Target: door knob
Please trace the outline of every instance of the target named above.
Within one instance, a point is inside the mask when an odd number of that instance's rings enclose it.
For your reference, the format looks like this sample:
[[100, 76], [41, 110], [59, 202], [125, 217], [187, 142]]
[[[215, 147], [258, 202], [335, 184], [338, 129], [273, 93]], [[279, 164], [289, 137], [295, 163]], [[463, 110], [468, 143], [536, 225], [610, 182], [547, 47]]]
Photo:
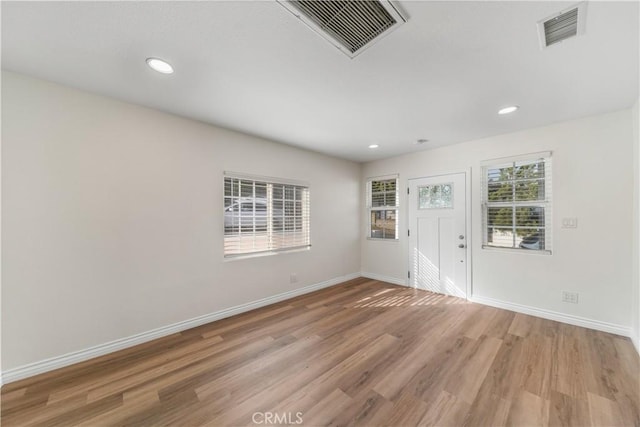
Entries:
[[465, 248], [465, 245], [461, 243], [461, 244], [458, 245], [459, 248]]

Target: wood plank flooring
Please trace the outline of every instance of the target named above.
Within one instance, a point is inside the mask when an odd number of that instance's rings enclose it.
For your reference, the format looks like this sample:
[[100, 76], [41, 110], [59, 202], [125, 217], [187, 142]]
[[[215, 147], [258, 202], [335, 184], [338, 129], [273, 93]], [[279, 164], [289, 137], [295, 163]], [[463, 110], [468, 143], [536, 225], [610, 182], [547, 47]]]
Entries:
[[106, 356], [4, 386], [1, 395], [1, 426], [159, 426], [325, 425], [398, 426], [423, 425], [446, 426], [640, 426], [640, 361], [629, 339], [471, 303], [458, 299], [363, 278], [179, 333]]

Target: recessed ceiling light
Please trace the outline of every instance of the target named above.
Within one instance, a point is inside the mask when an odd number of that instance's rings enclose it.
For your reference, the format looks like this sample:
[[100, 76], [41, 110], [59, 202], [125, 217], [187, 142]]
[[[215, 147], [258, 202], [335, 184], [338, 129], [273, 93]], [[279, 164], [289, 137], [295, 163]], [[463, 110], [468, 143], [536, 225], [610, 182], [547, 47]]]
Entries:
[[420, 145], [425, 143], [429, 141], [428, 139], [417, 139], [415, 143], [416, 145]]
[[373, 149], [379, 148], [379, 145], [377, 144], [372, 144], [368, 146], [368, 148]]
[[158, 72], [165, 74], [171, 74], [174, 72], [173, 68], [170, 64], [163, 60], [156, 58], [151, 57], [146, 59], [146, 61], [149, 67]]
[[511, 105], [513, 106], [508, 106], [501, 109], [498, 112], [499, 115], [503, 115], [512, 113], [519, 109], [519, 106], [515, 105]]

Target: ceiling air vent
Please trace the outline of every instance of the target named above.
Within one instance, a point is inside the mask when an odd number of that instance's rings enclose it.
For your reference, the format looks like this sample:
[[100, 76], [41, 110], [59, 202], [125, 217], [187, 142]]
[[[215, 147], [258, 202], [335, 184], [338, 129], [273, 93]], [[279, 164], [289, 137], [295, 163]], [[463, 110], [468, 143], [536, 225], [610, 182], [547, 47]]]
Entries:
[[573, 37], [584, 33], [586, 1], [564, 10], [538, 22], [538, 31], [540, 39], [541, 47], [545, 48]]
[[278, 0], [280, 4], [301, 20], [307, 25], [351, 58], [355, 57], [382, 37], [407, 21], [390, 1], [382, 0]]

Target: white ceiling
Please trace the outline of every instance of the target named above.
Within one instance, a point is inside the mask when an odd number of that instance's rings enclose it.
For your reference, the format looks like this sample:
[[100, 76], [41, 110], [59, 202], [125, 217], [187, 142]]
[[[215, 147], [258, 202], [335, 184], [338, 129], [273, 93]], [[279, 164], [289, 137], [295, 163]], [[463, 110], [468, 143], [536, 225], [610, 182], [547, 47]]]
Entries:
[[[629, 107], [638, 98], [639, 16], [638, 2], [588, 2], [586, 34], [541, 51], [535, 22], [574, 4], [570, 2], [463, 2], [405, 1], [398, 3], [410, 18], [407, 23], [353, 60], [344, 55], [273, 1], [179, 2], [2, 2], [2, 64], [3, 68], [321, 152], [361, 162]], [[174, 65], [175, 74], [168, 76], [155, 73], [146, 66], [145, 57], [161, 57]], [[522, 106], [518, 113], [499, 117], [496, 110], [510, 103]], [[421, 137], [431, 140], [420, 147], [413, 143]], [[381, 146], [375, 151], [366, 147], [374, 142]]]

